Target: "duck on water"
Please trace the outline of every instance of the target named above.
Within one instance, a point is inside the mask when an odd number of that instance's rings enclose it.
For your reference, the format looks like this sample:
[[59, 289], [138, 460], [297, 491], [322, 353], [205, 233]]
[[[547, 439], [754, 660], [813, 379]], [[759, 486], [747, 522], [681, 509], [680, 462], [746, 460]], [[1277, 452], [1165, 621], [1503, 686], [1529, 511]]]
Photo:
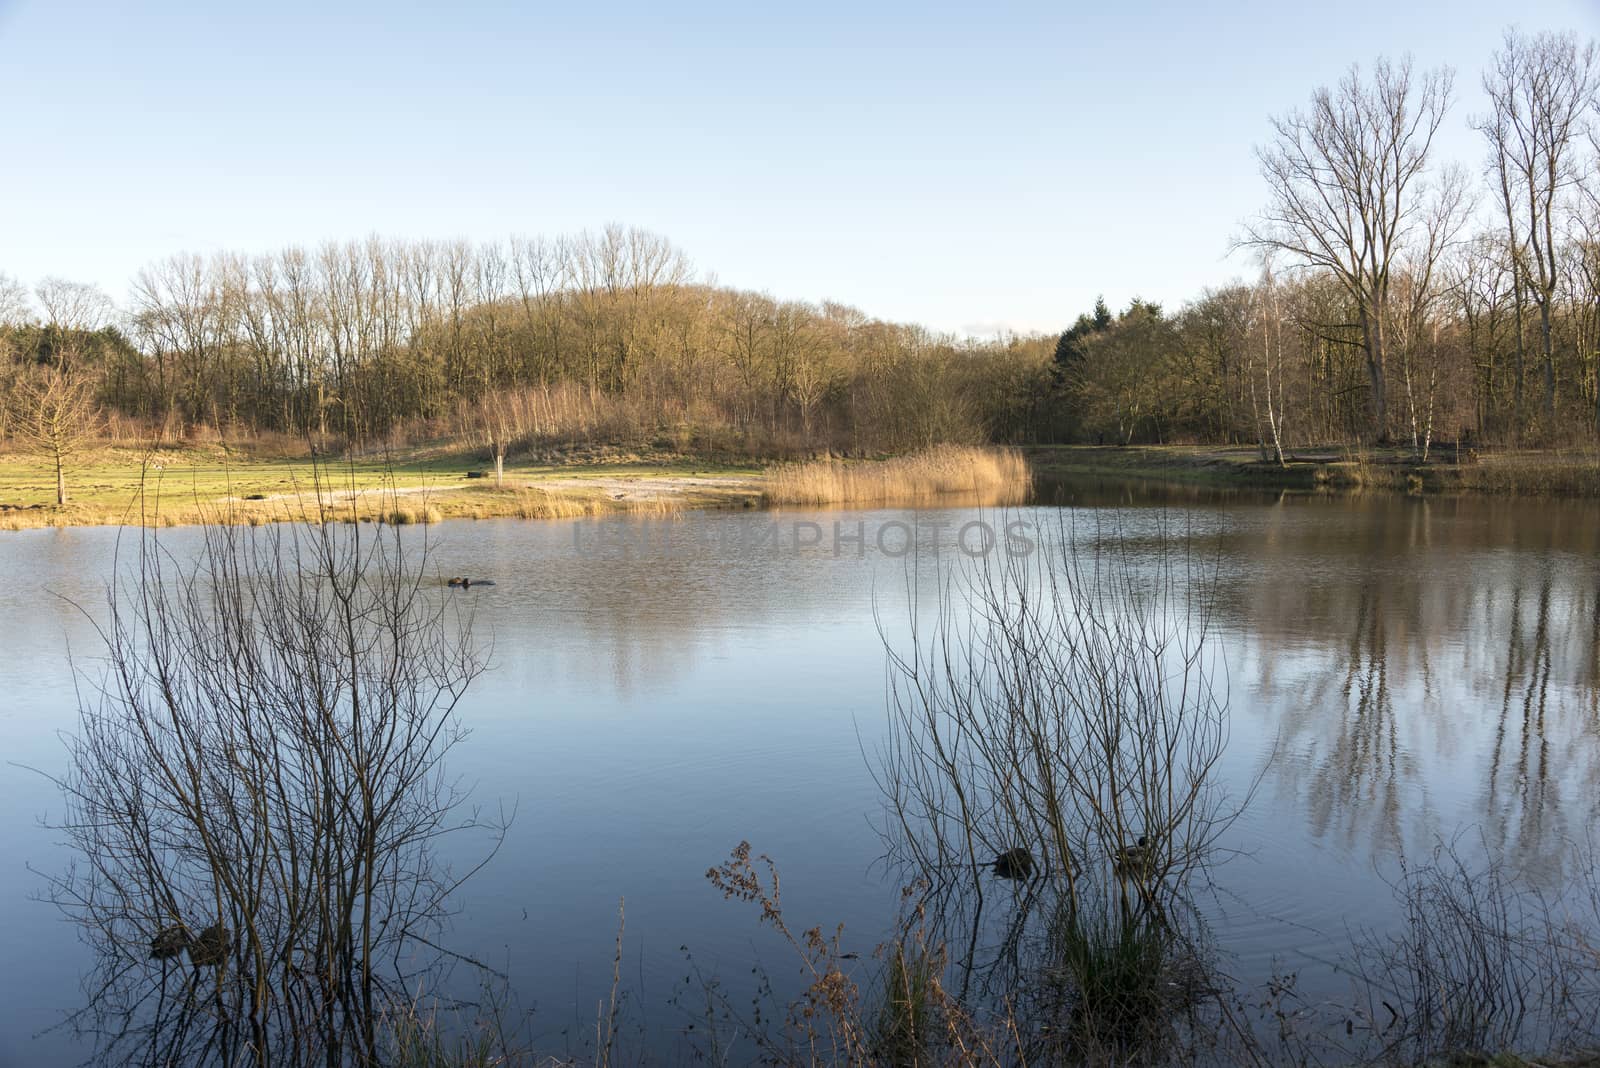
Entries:
[[151, 942], [150, 958], [156, 960], [169, 960], [187, 951], [191, 962], [197, 967], [222, 965], [230, 949], [230, 933], [220, 922], [205, 928], [198, 937], [191, 937], [186, 926], [180, 923], [161, 928]]
[[999, 854], [991, 863], [994, 875], [1002, 879], [1015, 880], [1028, 878], [1033, 873], [1034, 863], [1031, 853], [1027, 849], [1018, 847]]
[[1148, 873], [1154, 859], [1154, 848], [1147, 836], [1141, 836], [1134, 845], [1120, 847], [1113, 856], [1115, 874], [1120, 878], [1140, 878]]
[[[1135, 844], [1118, 847], [1112, 854], [1113, 868], [1116, 875], [1121, 878], [1140, 878], [1147, 874], [1155, 858], [1155, 850], [1148, 836], [1140, 836]], [[1018, 880], [1031, 878], [1036, 862], [1027, 848], [1017, 847], [998, 854], [990, 864], [993, 874], [1001, 879]], [[1076, 863], [1071, 866], [1076, 872]]]

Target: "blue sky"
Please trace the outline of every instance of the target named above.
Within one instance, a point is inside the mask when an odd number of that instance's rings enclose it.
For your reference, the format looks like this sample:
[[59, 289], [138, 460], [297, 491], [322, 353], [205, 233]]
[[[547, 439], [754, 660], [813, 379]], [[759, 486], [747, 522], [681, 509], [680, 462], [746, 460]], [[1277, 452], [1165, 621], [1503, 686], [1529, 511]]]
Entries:
[[1456, 67], [1458, 93], [1443, 151], [1477, 169], [1483, 150], [1465, 120], [1481, 108], [1478, 75], [1507, 24], [1600, 34], [1600, 0], [1537, 0], [1514, 7], [1477, 0], [1401, 8], [1358, 0], [1341, 4], [611, 4], [205, 3], [0, 0], [0, 270], [31, 282], [49, 273], [99, 283], [120, 301], [139, 265], [177, 251], [259, 250], [369, 235], [490, 238], [626, 223], [665, 233], [720, 282], [792, 298], [846, 300], [873, 314], [962, 332], [1060, 328], [1102, 293], [1116, 305], [1137, 294], [1174, 304], [1249, 267], [1226, 256], [1230, 237], [1264, 199], [1252, 153], [1273, 114], [1297, 105], [1356, 61], [1412, 52], [1418, 65]]

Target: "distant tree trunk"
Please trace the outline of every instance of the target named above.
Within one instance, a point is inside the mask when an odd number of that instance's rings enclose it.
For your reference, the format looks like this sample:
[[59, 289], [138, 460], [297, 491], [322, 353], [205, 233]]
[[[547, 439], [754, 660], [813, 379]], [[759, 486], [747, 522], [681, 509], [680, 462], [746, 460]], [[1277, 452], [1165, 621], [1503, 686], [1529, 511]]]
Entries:
[[[1264, 291], [1262, 331], [1266, 413], [1275, 455], [1280, 467], [1286, 467], [1282, 443], [1282, 424], [1285, 416], [1282, 327], [1278, 303], [1278, 288], [1269, 265], [1264, 266], [1262, 284]], [[1275, 351], [1278, 362], [1277, 388], [1278, 396], [1274, 397], [1273, 359]], [[1265, 460], [1265, 447], [1262, 451]]]
[[1385, 381], [1385, 342], [1381, 310], [1370, 311], [1364, 307], [1361, 313], [1361, 325], [1365, 342], [1367, 371], [1369, 379], [1370, 397], [1369, 401], [1372, 426], [1378, 440], [1382, 441], [1388, 438], [1388, 417]]
[[1514, 428], [1513, 437], [1519, 444], [1524, 424], [1526, 361], [1525, 338], [1526, 333], [1525, 318], [1525, 299], [1519, 278], [1514, 282], [1515, 294], [1515, 337], [1513, 403]]
[[1554, 366], [1550, 298], [1540, 302], [1540, 321], [1542, 356], [1542, 372], [1544, 391], [1544, 406], [1546, 419], [1553, 425], [1556, 407], [1556, 383]]

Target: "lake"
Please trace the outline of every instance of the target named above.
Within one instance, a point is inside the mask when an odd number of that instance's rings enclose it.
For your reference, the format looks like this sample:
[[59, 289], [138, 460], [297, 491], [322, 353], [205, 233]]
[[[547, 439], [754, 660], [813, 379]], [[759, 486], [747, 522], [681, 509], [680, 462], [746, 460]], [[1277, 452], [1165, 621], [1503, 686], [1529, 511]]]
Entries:
[[[470, 599], [492, 663], [459, 707], [470, 736], [449, 757], [476, 802], [517, 812], [502, 851], [458, 894], [449, 947], [503, 971], [551, 1052], [580, 1047], [610, 986], [620, 900], [626, 901], [622, 976], [632, 1041], [666, 1048], [694, 1010], [672, 1002], [690, 971], [745, 976], [757, 956], [779, 977], [794, 970], [750, 906], [723, 900], [704, 877], [742, 839], [774, 858], [784, 876], [784, 906], [799, 926], [840, 924], [864, 959], [890, 928], [899, 897], [897, 875], [884, 864], [884, 805], [873, 764], [886, 723], [886, 643], [905, 641], [913, 592], [925, 608], [942, 578], [971, 564], [983, 533], [1017, 520], [1046, 530], [1063, 521], [1136, 539], [1180, 537], [1217, 568], [1214, 649], [1227, 668], [1231, 730], [1221, 774], [1250, 804], [1226, 836], [1234, 855], [1216, 870], [1207, 908], [1217, 946], [1242, 984], [1293, 970], [1308, 996], [1333, 995], [1347, 984], [1335, 968], [1353, 927], [1387, 930], [1399, 917], [1390, 885], [1398, 857], [1425, 859], [1437, 843], [1465, 836], [1536, 881], [1555, 886], [1568, 878], [1600, 804], [1600, 511], [1595, 502], [1273, 495], [1089, 482], [1050, 487], [1042, 504], [1000, 512], [967, 508], [703, 513], [671, 520], [457, 521], [427, 529], [439, 573], [493, 577], [496, 585], [437, 594]], [[44, 825], [62, 809], [48, 775], [60, 773], [82, 683], [93, 681], [113, 552], [132, 532], [87, 528], [0, 533], [0, 956], [0, 1065], [53, 1063], [84, 1049], [53, 1024], [78, 1003], [89, 950], [39, 893], [69, 859]], [[159, 538], [179, 558], [197, 551], [199, 531], [177, 527]]]

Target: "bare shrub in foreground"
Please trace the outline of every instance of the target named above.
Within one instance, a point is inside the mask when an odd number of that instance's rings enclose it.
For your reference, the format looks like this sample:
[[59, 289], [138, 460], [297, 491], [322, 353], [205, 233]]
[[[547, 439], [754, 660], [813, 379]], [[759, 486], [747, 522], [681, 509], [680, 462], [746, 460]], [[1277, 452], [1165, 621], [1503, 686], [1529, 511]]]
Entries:
[[1035, 871], [1074, 905], [1088, 886], [1114, 884], [1126, 901], [1155, 907], [1172, 898], [1208, 855], [1240, 804], [1227, 798], [1213, 773], [1228, 738], [1226, 695], [1215, 664], [1205, 657], [1209, 585], [1193, 560], [1164, 547], [1166, 538], [1079, 537], [1063, 528], [1029, 555], [989, 554], [961, 584], [946, 584], [932, 630], [918, 626], [906, 653], [891, 652], [894, 676], [891, 727], [879, 777], [892, 808], [891, 839], [900, 856], [936, 884], [979, 875], [999, 853], [1026, 848]]
[[96, 954], [86, 1005], [70, 1022], [95, 1037], [97, 1059], [155, 1063], [366, 1064], [379, 1058], [384, 1015], [409, 1003], [446, 957], [434, 946], [456, 878], [437, 854], [440, 839], [473, 825], [489, 835], [491, 852], [504, 823], [484, 825], [457, 810], [464, 796], [445, 771], [444, 757], [463, 735], [453, 710], [482, 665], [466, 618], [449, 619], [424, 586], [427, 549], [421, 535], [312, 517], [259, 528], [209, 525], [196, 563], [180, 561], [150, 530], [140, 530], [132, 561], [121, 560], [109, 597], [104, 676], [84, 698], [62, 786], [68, 807], [62, 830], [78, 855], [73, 869], [50, 883], [51, 898], [77, 923]]
[[743, 1042], [753, 1043], [759, 1063], [792, 1066], [956, 1065], [1001, 1068], [1024, 1054], [1014, 1018], [1005, 1010], [997, 1020], [977, 1020], [945, 986], [946, 950], [930, 940], [929, 917], [920, 905], [901, 917], [894, 938], [877, 948], [878, 977], [865, 993], [857, 981], [857, 953], [844, 950], [843, 926], [826, 933], [820, 926], [796, 933], [785, 916], [777, 867], [765, 853], [752, 859], [750, 844], [741, 841], [727, 861], [707, 872], [707, 878], [726, 898], [759, 905], [762, 922], [778, 933], [800, 961], [803, 988], [793, 1000], [783, 1001], [761, 965], [752, 970], [759, 978], [750, 1011], [738, 1009], [717, 978], [696, 972], [705, 1001], [705, 1030], [690, 1044], [701, 1059], [727, 1064], [734, 1048]]
[[1404, 924], [1391, 935], [1361, 934], [1354, 939], [1352, 970], [1357, 980], [1352, 1015], [1364, 1022], [1368, 1047], [1358, 1052], [1370, 1063], [1420, 1064], [1446, 1057], [1494, 1057], [1509, 1051], [1560, 1051], [1567, 1048], [1593, 1049], [1600, 1033], [1600, 959], [1588, 948], [1599, 913], [1584, 915], [1584, 891], [1594, 895], [1593, 869], [1565, 892], [1549, 896], [1498, 863], [1471, 861], [1454, 842], [1438, 846], [1425, 864], [1404, 867], [1393, 889], [1404, 910]]
[[[1197, 913], [1189, 906], [1188, 885], [1216, 851], [1217, 841], [1244, 801], [1228, 797], [1214, 775], [1228, 738], [1227, 698], [1218, 667], [1206, 654], [1212, 582], [1195, 560], [1161, 528], [1148, 538], [1098, 530], [1083, 538], [1065, 525], [1028, 555], [993, 554], [942, 587], [935, 622], [915, 627], [909, 651], [892, 654], [891, 725], [878, 773], [892, 812], [886, 833], [894, 857], [930, 882], [944, 921], [968, 928], [964, 954], [955, 957], [964, 1002], [987, 983], [989, 997], [1026, 988], [1028, 1043], [1049, 1056], [1117, 1060], [1155, 1056], [1173, 1035], [1166, 1021], [1205, 992]], [[981, 955], [992, 976], [976, 975]]]

